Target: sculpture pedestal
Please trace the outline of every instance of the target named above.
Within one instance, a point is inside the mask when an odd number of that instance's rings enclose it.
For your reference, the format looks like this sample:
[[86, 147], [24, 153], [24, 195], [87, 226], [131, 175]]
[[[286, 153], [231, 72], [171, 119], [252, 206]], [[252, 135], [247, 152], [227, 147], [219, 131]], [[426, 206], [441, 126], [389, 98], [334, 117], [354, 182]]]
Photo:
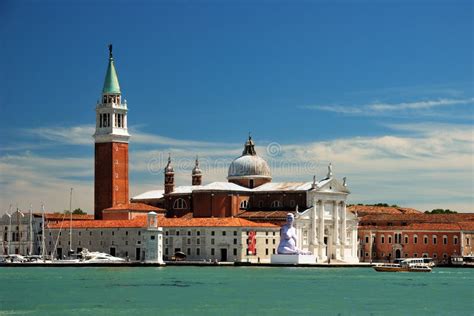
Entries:
[[276, 254], [271, 256], [271, 263], [274, 264], [315, 264], [316, 262], [316, 256], [314, 255], [290, 254], [284, 255], [286, 254]]

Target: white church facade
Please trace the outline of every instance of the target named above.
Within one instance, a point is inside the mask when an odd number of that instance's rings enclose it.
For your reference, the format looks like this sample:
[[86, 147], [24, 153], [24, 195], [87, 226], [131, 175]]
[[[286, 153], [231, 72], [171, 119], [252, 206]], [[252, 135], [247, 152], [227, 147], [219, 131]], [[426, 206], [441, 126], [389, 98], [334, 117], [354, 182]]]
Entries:
[[346, 200], [350, 192], [347, 187], [345, 179], [341, 184], [337, 179], [333, 178], [331, 164], [326, 179], [316, 182], [314, 180], [312, 189], [308, 191], [307, 198], [307, 205], [311, 205], [311, 207], [302, 212], [296, 212], [295, 217], [295, 227], [298, 239], [297, 244], [298, 248], [304, 251], [309, 251], [315, 255], [318, 263], [327, 262], [359, 263], [357, 248], [358, 250], [357, 232], [358, 222], [357, 217], [346, 209]]

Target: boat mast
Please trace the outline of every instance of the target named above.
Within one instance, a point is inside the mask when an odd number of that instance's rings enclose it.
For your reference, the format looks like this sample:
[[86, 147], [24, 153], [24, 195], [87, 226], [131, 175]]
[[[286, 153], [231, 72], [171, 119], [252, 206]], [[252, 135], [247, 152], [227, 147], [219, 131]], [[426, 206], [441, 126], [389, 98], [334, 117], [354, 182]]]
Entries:
[[8, 231], [9, 235], [8, 239], [8, 243], [7, 247], [8, 247], [7, 255], [10, 255], [11, 251], [11, 240], [13, 237], [12, 229], [11, 225], [12, 219], [12, 214], [11, 212], [12, 206], [10, 203], [9, 209], [9, 213], [8, 211], [7, 215], [9, 218], [9, 226]]
[[70, 219], [70, 223], [69, 240], [69, 252], [71, 255], [73, 251], [72, 250], [72, 200], [73, 188], [71, 188], [70, 191], [70, 201], [69, 205]]
[[29, 248], [28, 255], [30, 255], [32, 254], [33, 242], [33, 236], [32, 219], [32, 204], [30, 204], [29, 217]]
[[44, 261], [45, 259], [45, 224], [45, 213], [44, 204], [42, 204], [42, 237], [41, 244], [42, 252], [41, 254]]

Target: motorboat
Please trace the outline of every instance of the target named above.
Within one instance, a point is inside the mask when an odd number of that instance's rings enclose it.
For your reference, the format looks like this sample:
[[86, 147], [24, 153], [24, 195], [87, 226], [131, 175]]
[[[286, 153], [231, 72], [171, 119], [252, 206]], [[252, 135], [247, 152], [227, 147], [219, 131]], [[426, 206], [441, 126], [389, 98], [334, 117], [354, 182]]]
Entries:
[[122, 258], [116, 257], [109, 254], [104, 253], [100, 252], [90, 252], [86, 249], [84, 249], [81, 253], [82, 258], [80, 259], [80, 263], [122, 263], [126, 262], [126, 260]]
[[451, 259], [451, 264], [454, 266], [474, 266], [474, 255], [470, 254], [472, 255], [460, 256], [452, 256]]
[[10, 254], [8, 255], [2, 256], [2, 262], [7, 263], [20, 263], [27, 262], [27, 260], [24, 256], [17, 254]]
[[375, 271], [382, 272], [431, 272], [432, 270], [430, 264], [425, 262], [422, 258], [409, 258], [402, 260], [397, 263], [387, 263], [376, 265], [373, 267]]

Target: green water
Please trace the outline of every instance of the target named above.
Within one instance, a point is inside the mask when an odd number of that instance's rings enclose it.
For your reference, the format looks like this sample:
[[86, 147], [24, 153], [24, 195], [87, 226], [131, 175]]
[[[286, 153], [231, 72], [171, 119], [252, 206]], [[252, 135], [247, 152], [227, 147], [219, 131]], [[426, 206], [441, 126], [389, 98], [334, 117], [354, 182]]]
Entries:
[[0, 315], [154, 315], [356, 315], [474, 315], [474, 269], [449, 269], [437, 268], [431, 273], [379, 273], [367, 268], [269, 268], [231, 267], [99, 268], [0, 268]]

